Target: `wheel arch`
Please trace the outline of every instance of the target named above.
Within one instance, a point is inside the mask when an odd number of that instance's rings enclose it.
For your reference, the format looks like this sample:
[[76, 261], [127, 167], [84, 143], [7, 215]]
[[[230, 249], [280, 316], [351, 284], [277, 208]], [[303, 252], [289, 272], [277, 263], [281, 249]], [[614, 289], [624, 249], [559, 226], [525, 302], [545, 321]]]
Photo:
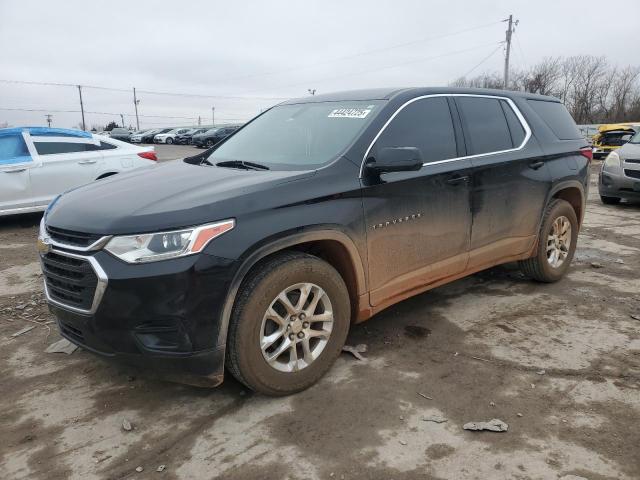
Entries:
[[578, 224], [581, 225], [584, 217], [586, 204], [586, 195], [584, 187], [579, 181], [568, 181], [566, 182], [562, 182], [554, 186], [550, 193], [548, 201], [555, 199], [561, 199], [567, 201], [573, 208], [576, 214], [576, 218], [578, 219]]
[[221, 346], [226, 344], [228, 325], [240, 286], [251, 270], [274, 255], [287, 250], [302, 251], [316, 256], [326, 261], [335, 268], [342, 277], [348, 289], [352, 310], [352, 320], [356, 318], [359, 306], [359, 298], [367, 293], [366, 278], [363, 263], [356, 245], [350, 237], [341, 231], [332, 229], [319, 229], [310, 231], [295, 233], [271, 241], [249, 250], [242, 258], [242, 262], [231, 281], [222, 310], [217, 345]]

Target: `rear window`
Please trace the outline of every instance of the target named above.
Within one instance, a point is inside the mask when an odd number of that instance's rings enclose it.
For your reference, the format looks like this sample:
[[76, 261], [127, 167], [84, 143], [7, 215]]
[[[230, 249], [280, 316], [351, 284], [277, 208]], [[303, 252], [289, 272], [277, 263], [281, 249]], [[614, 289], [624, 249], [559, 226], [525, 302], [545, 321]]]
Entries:
[[527, 100], [534, 110], [542, 119], [552, 131], [559, 140], [566, 140], [581, 139], [582, 137], [573, 119], [563, 104], [558, 102], [545, 101], [541, 100]]

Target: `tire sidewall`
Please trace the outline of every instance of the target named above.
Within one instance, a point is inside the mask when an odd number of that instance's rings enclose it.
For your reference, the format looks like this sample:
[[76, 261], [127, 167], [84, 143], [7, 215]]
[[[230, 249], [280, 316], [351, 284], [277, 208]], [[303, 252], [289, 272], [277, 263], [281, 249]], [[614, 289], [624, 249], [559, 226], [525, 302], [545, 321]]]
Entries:
[[[263, 277], [239, 311], [236, 343], [239, 369], [246, 382], [254, 389], [277, 394], [288, 394], [305, 389], [317, 381], [330, 367], [340, 353], [347, 336], [350, 322], [350, 304], [346, 287], [337, 271], [321, 260], [311, 257], [292, 260], [279, 265]], [[334, 316], [333, 328], [327, 344], [321, 354], [312, 364], [297, 372], [281, 372], [270, 366], [264, 358], [260, 346], [260, 336], [263, 316], [269, 306], [282, 290], [292, 285], [305, 282], [313, 283], [322, 288], [330, 299]]]
[[[550, 280], [554, 281], [558, 280], [564, 276], [569, 268], [576, 250], [579, 228], [577, 217], [573, 208], [567, 201], [559, 200], [551, 208], [543, 223], [538, 244], [538, 260], [542, 269], [544, 274], [549, 277]], [[568, 255], [561, 266], [556, 268], [552, 267], [548, 262], [546, 249], [547, 245], [547, 238], [550, 232], [553, 222], [560, 216], [564, 216], [569, 219], [572, 228], [571, 237], [571, 244]]]

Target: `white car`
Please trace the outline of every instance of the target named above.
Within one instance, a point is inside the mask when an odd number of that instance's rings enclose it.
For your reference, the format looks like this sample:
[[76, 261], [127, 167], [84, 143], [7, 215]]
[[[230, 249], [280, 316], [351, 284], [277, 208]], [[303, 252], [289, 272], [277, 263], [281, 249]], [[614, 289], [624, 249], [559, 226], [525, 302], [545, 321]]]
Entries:
[[59, 194], [78, 186], [112, 175], [144, 166], [156, 165], [157, 159], [153, 147], [139, 147], [117, 140], [83, 131], [40, 127], [0, 129], [0, 216], [29, 212], [44, 211], [49, 203]]
[[160, 143], [173, 144], [177, 135], [188, 132], [192, 128], [177, 128], [165, 133], [155, 135], [153, 139], [154, 143]]

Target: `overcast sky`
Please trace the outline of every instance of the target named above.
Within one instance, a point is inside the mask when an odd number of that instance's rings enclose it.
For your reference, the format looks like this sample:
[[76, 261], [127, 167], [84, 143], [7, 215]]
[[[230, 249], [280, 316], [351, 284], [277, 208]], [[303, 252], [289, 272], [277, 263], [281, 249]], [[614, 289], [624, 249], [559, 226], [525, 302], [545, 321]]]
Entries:
[[[318, 93], [381, 86], [441, 86], [471, 71], [471, 75], [502, 69], [505, 54], [499, 45], [507, 25], [499, 22], [511, 13], [520, 21], [513, 40], [512, 67], [526, 67], [547, 56], [587, 54], [608, 56], [610, 63], [640, 65], [638, 36], [640, 1], [632, 0], [611, 10], [603, 0], [454, 0], [450, 1], [374, 0], [168, 1], [62, 1], [0, 0], [0, 80], [78, 84], [121, 89], [125, 91], [83, 88], [85, 107], [86, 113], [87, 126], [103, 124], [112, 119], [120, 123], [120, 112], [125, 115], [126, 124], [136, 126], [131, 88], [140, 89], [140, 127], [194, 125], [200, 115], [203, 124], [211, 124], [211, 106], [215, 106], [216, 123], [243, 121], [284, 98], [308, 95], [307, 89], [316, 89]], [[23, 112], [8, 109], [48, 110], [53, 114], [53, 126], [69, 127], [78, 125], [81, 114], [56, 112], [79, 109], [78, 90], [68, 87], [0, 83], [0, 121], [16, 125], [46, 125], [45, 111]], [[204, 95], [200, 97], [157, 95], [149, 92], [169, 92]]]

